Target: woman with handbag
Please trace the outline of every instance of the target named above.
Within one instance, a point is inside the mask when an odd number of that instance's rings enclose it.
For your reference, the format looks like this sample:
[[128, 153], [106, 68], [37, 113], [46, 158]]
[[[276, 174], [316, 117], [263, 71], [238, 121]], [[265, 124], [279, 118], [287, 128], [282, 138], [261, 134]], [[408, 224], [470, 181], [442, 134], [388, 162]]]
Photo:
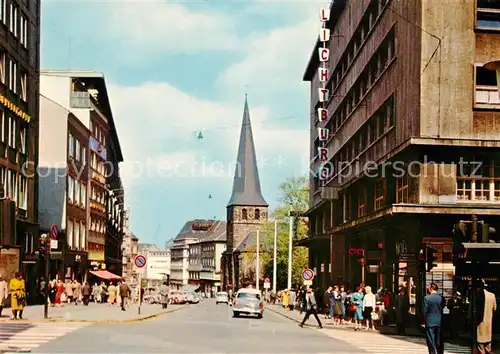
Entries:
[[363, 290], [362, 286], [358, 287], [356, 292], [352, 295], [351, 300], [351, 311], [353, 311], [354, 312], [355, 330], [361, 330], [361, 323], [363, 320], [363, 300], [364, 296], [363, 291]]
[[15, 273], [15, 278], [11, 279], [9, 285], [9, 289], [11, 296], [11, 305], [12, 313], [11, 320], [22, 319], [23, 312], [26, 300], [26, 295], [25, 282], [20, 272]]

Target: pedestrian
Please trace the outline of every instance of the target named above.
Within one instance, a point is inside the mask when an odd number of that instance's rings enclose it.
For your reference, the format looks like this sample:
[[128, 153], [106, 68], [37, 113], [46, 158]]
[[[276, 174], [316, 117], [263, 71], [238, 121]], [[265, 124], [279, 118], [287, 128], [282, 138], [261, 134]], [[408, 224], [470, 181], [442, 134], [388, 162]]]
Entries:
[[3, 309], [6, 304], [6, 301], [8, 297], [9, 293], [8, 288], [8, 284], [5, 280], [1, 274], [0, 276], [0, 317], [1, 317]]
[[354, 314], [353, 319], [354, 317], [355, 325], [354, 331], [361, 330], [361, 329], [363, 318], [363, 302], [364, 296], [363, 289], [360, 285], [354, 294], [352, 294], [351, 301], [351, 310]]
[[162, 309], [167, 309], [168, 303], [169, 292], [169, 288], [167, 282], [163, 282], [163, 283], [159, 290], [161, 299]]
[[341, 324], [345, 324], [347, 315], [346, 311], [347, 295], [344, 285], [341, 285], [340, 288], [340, 295], [341, 299], [340, 303], [341, 311]]
[[296, 293], [294, 289], [291, 289], [290, 293], [289, 306], [290, 310], [293, 311], [294, 311], [295, 307], [296, 297]]
[[11, 307], [12, 313], [11, 320], [22, 319], [23, 315], [23, 312], [26, 300], [26, 291], [25, 282], [22, 276], [22, 273], [16, 272], [14, 278], [10, 281], [9, 285], [9, 289], [11, 297]]
[[72, 302], [73, 298], [73, 285], [71, 281], [72, 280], [67, 279], [66, 281], [65, 288], [65, 292], [68, 305], [69, 304]]
[[90, 297], [92, 292], [92, 290], [88, 282], [85, 282], [83, 287], [82, 290], [82, 297], [84, 306], [88, 306], [89, 304]]
[[363, 299], [363, 318], [365, 319], [366, 325], [366, 329], [369, 330], [371, 325], [372, 330], [375, 330], [375, 327], [373, 318], [373, 314], [375, 311], [376, 302], [376, 298], [375, 294], [373, 294], [370, 286], [366, 286], [365, 289], [365, 295]]
[[126, 307], [127, 299], [131, 294], [131, 290], [129, 286], [125, 282], [121, 282], [118, 289], [118, 292], [120, 296], [120, 301], [121, 309], [122, 311], [126, 311]]
[[82, 295], [81, 292], [81, 284], [75, 279], [73, 283], [73, 296], [75, 303], [75, 305], [79, 305], [78, 304], [81, 300]]
[[317, 304], [314, 294], [313, 289], [309, 288], [306, 295], [307, 309], [306, 313], [301, 323], [300, 322], [300, 327], [303, 327], [305, 323], [309, 318], [311, 314], [314, 316], [318, 324], [318, 328], [323, 328], [317, 312], [318, 307]]
[[430, 354], [443, 354], [443, 346], [441, 326], [442, 320], [442, 316], [444, 305], [444, 299], [438, 293], [438, 287], [436, 283], [431, 283], [428, 292], [429, 294], [424, 297], [423, 304], [424, 323], [427, 346]]
[[49, 295], [48, 293], [50, 304], [52, 307], [55, 306], [56, 302], [56, 297], [57, 291], [56, 284], [56, 280], [52, 280], [49, 284]]
[[61, 307], [61, 306], [64, 301], [64, 296], [65, 294], [64, 289], [64, 285], [60, 279], [57, 280], [56, 288], [56, 292], [55, 303], [57, 307]]
[[477, 330], [477, 349], [480, 354], [488, 354], [493, 353], [492, 348], [492, 330], [493, 314], [496, 310], [497, 307], [496, 298], [494, 294], [484, 289], [484, 283], [479, 281], [478, 288], [478, 292], [477, 311], [478, 315], [477, 322], [478, 323]]
[[92, 295], [94, 303], [101, 303], [102, 300], [101, 297], [102, 290], [99, 284], [95, 282], [92, 288]]
[[107, 301], [110, 306], [112, 306], [114, 305], [116, 301], [117, 289], [113, 282], [112, 281], [108, 287], [107, 292], [108, 299], [107, 300]]
[[409, 299], [404, 289], [405, 288], [401, 288], [398, 295], [395, 300], [395, 312], [398, 334], [405, 335], [406, 324], [408, 323], [408, 318], [410, 306]]

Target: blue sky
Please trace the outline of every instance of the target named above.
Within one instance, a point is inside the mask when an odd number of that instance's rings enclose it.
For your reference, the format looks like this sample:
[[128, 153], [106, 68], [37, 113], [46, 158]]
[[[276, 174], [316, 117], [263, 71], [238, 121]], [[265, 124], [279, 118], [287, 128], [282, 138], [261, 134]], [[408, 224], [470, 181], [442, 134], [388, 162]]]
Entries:
[[[287, 177], [307, 173], [309, 121], [308, 85], [302, 82], [302, 76], [320, 27], [318, 14], [323, 2], [181, 1], [172, 2], [162, 1], [42, 1], [42, 68], [94, 70], [105, 73], [114, 116], [125, 160], [121, 166], [126, 192], [126, 204], [131, 207], [132, 229], [142, 242], [163, 244], [165, 240], [175, 237], [185, 221], [195, 218], [225, 218], [227, 205], [230, 195], [245, 94], [247, 90], [264, 197], [272, 208], [278, 204], [279, 183]], [[200, 142], [193, 137], [193, 131], [202, 130], [205, 138]]]

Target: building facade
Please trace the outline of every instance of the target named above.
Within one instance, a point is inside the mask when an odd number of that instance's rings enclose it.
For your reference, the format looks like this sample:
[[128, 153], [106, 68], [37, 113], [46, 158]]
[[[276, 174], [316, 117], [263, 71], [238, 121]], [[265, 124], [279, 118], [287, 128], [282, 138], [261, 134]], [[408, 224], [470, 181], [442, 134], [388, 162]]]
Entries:
[[145, 278], [147, 281], [147, 288], [157, 288], [161, 286], [164, 282], [168, 282], [170, 277], [171, 269], [171, 249], [158, 249], [156, 250], [149, 250], [146, 252], [147, 262], [145, 273]]
[[[493, 1], [422, 1], [361, 0], [356, 2], [336, 1], [332, 3], [325, 26], [332, 33], [327, 42], [328, 54], [319, 49], [323, 43], [317, 42], [304, 76], [311, 84], [311, 170], [323, 171], [310, 178], [310, 237], [301, 243], [308, 246], [310, 263], [317, 271], [316, 283], [321, 288], [339, 281], [354, 286], [362, 282], [373, 287], [386, 287], [396, 292], [400, 286], [408, 289], [411, 303], [420, 304], [427, 283], [436, 282], [446, 298], [462, 285], [453, 278], [451, 233], [454, 223], [461, 219], [469, 219], [473, 213], [494, 227], [500, 227], [499, 208], [500, 185], [497, 165], [500, 140], [496, 124], [500, 111], [496, 73], [487, 69], [489, 62], [499, 60], [500, 52], [500, 3]], [[426, 244], [437, 248], [438, 266], [426, 274], [417, 271], [415, 258]], [[453, 27], [441, 20], [453, 13]]]
[[139, 240], [126, 226], [125, 230], [125, 234], [122, 247], [123, 253], [123, 263], [122, 267], [123, 271], [122, 274], [126, 282], [131, 285], [135, 287], [138, 283], [138, 279], [133, 262], [139, 251], [138, 245]]
[[245, 103], [235, 172], [232, 195], [227, 206], [227, 233], [226, 250], [221, 260], [223, 270], [222, 281], [224, 290], [234, 289], [235, 290], [245, 285], [240, 280], [246, 269], [241, 268], [237, 256], [234, 252], [249, 233], [253, 231], [261, 230], [267, 219], [268, 209], [268, 205], [262, 195], [258, 170], [249, 109], [247, 99], [245, 99]]
[[40, 68], [40, 17], [41, 5], [40, 1], [30, 1], [2, 0], [0, 15], [0, 125], [2, 129], [0, 148], [0, 178], [2, 198], [0, 210], [2, 224], [0, 244], [3, 248], [0, 257], [1, 261], [0, 270], [5, 277], [10, 279], [16, 271], [22, 271], [29, 287], [28, 292], [32, 295], [36, 294], [36, 280], [41, 270], [36, 267], [36, 253], [38, 242], [38, 194], [38, 182], [36, 174], [38, 159], [39, 72]]
[[208, 296], [213, 297], [215, 293], [221, 290], [221, 262], [222, 256], [226, 249], [226, 222], [219, 222], [211, 236], [200, 241], [200, 252], [201, 270], [199, 273], [199, 279], [202, 291]]
[[[110, 184], [119, 182], [119, 171], [116, 167], [115, 159], [109, 151], [114, 150], [118, 160], [122, 159], [112, 113], [103, 74], [91, 71], [74, 71], [48, 70], [41, 73], [40, 83], [42, 95], [72, 113], [81, 124], [89, 131], [86, 161], [88, 165], [87, 200], [88, 210], [86, 222], [86, 247], [88, 254], [86, 262], [87, 269], [94, 270], [108, 270], [112, 272], [121, 273], [122, 256], [121, 245], [123, 240], [119, 240], [119, 251], [115, 252], [115, 247], [106, 248], [108, 242], [113, 245], [117, 242], [116, 236], [109, 235], [107, 229], [110, 224], [116, 225], [116, 218], [114, 213], [109, 213], [108, 209], [113, 207], [119, 215], [123, 215], [123, 191], [119, 188], [115, 191], [121, 196], [114, 205], [110, 202], [109, 197]], [[64, 237], [64, 242], [68, 245], [70, 262], [82, 262], [82, 256], [73, 252], [76, 246], [70, 237], [71, 231], [68, 224], [61, 227]], [[120, 256], [118, 267], [114, 260], [118, 252]], [[123, 216], [118, 221], [122, 231], [123, 225]], [[106, 251], [113, 260], [108, 262], [106, 258]], [[47, 141], [47, 149], [52, 149], [51, 144]], [[78, 236], [81, 242], [81, 230]], [[112, 238], [111, 242], [106, 240]]]

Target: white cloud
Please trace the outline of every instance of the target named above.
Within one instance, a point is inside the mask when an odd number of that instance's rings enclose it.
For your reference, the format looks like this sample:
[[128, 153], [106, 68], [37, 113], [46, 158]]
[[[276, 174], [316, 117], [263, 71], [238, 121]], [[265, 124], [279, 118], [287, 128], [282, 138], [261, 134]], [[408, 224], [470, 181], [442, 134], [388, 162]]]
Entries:
[[197, 52], [209, 50], [227, 50], [235, 48], [238, 42], [235, 34], [235, 19], [220, 12], [197, 10], [189, 9], [179, 3], [167, 2], [125, 2], [120, 4], [112, 3], [106, 7], [109, 11], [109, 31], [107, 35], [127, 46], [130, 54], [135, 50], [140, 50], [184, 53], [185, 52]]

